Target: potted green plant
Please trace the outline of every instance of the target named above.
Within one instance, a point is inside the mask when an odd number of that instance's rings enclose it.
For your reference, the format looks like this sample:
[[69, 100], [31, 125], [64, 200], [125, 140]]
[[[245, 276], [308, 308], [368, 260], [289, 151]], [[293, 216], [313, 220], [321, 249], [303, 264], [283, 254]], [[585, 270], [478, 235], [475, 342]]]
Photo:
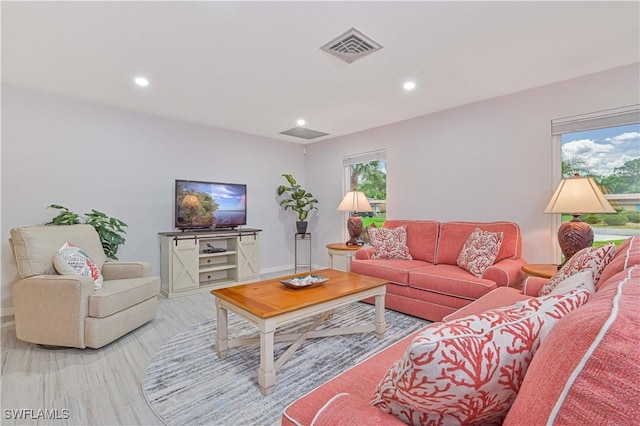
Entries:
[[103, 213], [93, 209], [83, 217], [63, 206], [53, 204], [47, 207], [59, 210], [59, 214], [45, 225], [68, 225], [84, 223], [93, 226], [96, 230], [100, 239], [106, 256], [111, 259], [117, 260], [117, 252], [120, 245], [124, 244], [126, 231], [123, 229], [129, 225], [118, 219], [110, 217]]
[[302, 234], [306, 233], [307, 224], [306, 220], [311, 210], [318, 210], [315, 206], [318, 202], [311, 193], [308, 192], [300, 186], [292, 175], [288, 174], [281, 175], [287, 180], [289, 186], [282, 185], [277, 188], [277, 194], [282, 197], [279, 205], [286, 210], [291, 210], [297, 214], [298, 220], [296, 223], [298, 233]]

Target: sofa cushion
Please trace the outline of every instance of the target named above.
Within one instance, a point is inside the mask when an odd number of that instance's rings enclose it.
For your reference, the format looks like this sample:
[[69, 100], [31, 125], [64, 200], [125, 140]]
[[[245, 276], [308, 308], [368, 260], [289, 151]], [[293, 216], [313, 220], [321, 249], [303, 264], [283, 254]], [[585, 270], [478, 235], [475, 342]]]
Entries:
[[640, 338], [638, 333], [640, 297], [640, 266], [635, 265], [613, 276], [590, 300], [585, 306], [563, 318], [549, 334], [532, 361], [517, 398], [504, 422], [506, 426], [527, 424], [592, 425], [622, 425], [635, 423], [640, 416], [640, 406], [638, 402], [638, 385], [640, 381]]
[[504, 234], [501, 232], [495, 232], [483, 231], [477, 227], [471, 234], [465, 243], [457, 259], [457, 265], [466, 270], [478, 278], [482, 278], [484, 271], [494, 263], [502, 243]]
[[553, 289], [563, 281], [576, 273], [588, 270], [592, 273], [593, 282], [597, 282], [608, 263], [613, 259], [616, 249], [614, 243], [599, 247], [588, 247], [581, 250], [574, 254], [562, 267], [545, 285], [540, 292], [539, 296], [544, 296], [550, 294]]
[[430, 263], [418, 260], [367, 260], [353, 259], [350, 264], [350, 268], [352, 272], [364, 275], [381, 278], [394, 283], [402, 285], [408, 285], [409, 280], [408, 275], [410, 270], [424, 267]]
[[497, 287], [495, 282], [489, 280], [477, 278], [472, 275], [468, 272], [454, 265], [433, 265], [409, 271], [409, 286], [422, 290], [426, 290], [463, 298], [469, 300], [474, 300], [486, 294]]
[[435, 258], [437, 247], [440, 223], [435, 221], [409, 220], [386, 220], [383, 225], [384, 228], [396, 228], [402, 225], [406, 225], [407, 229], [407, 244], [410, 253], [413, 259], [425, 261], [431, 263], [435, 263]]
[[596, 289], [599, 290], [604, 283], [609, 282], [609, 278], [625, 269], [637, 264], [640, 264], [640, 234], [627, 239], [618, 246], [614, 257], [604, 269], [596, 285]]
[[373, 248], [372, 260], [391, 259], [397, 259], [412, 260], [407, 244], [407, 236], [406, 225], [402, 225], [396, 228], [370, 228], [369, 233], [370, 243]]
[[496, 258], [496, 262], [506, 258], [511, 258], [516, 259], [521, 257], [521, 247], [522, 243], [520, 229], [516, 223], [508, 222], [447, 222], [440, 225], [439, 240], [435, 264], [443, 264], [456, 265], [458, 256], [471, 233], [477, 228], [479, 228], [484, 231], [497, 232], [503, 232], [503, 240]]
[[65, 242], [58, 250], [54, 256], [53, 263], [57, 272], [62, 275], [75, 275], [90, 276], [94, 281], [94, 289], [98, 290], [102, 287], [103, 281], [103, 276], [97, 266], [85, 251], [69, 242]]
[[89, 299], [89, 316], [96, 318], [104, 318], [158, 295], [160, 288], [160, 277], [149, 276], [150, 277], [104, 281], [102, 289], [91, 295]]
[[529, 299], [508, 307], [492, 310], [479, 315], [466, 317], [450, 322], [433, 324], [414, 338], [401, 359], [395, 362], [380, 383], [374, 394], [372, 404], [393, 415], [408, 424], [478, 424], [499, 423], [504, 417], [514, 400], [530, 363], [540, 344], [559, 319], [585, 303], [590, 295], [587, 291], [578, 290], [565, 295], [558, 295]]

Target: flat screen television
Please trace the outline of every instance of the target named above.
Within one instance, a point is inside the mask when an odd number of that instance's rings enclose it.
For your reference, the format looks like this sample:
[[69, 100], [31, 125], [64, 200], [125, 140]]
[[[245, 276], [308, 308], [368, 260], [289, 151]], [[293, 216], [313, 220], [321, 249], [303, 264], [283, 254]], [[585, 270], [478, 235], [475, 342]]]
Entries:
[[246, 202], [247, 188], [244, 184], [182, 180], [176, 179], [175, 184], [175, 227], [181, 229], [234, 228], [246, 224], [247, 206]]

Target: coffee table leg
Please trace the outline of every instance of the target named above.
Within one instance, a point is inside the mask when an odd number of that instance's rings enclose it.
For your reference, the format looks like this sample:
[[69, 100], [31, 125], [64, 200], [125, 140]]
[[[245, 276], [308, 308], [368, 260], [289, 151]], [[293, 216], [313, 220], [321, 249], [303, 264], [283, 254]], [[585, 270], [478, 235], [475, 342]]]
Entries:
[[276, 381], [276, 374], [274, 362], [274, 346], [275, 324], [269, 321], [264, 321], [259, 324], [260, 332], [260, 367], [258, 373], [258, 380], [261, 391], [265, 396], [271, 394]]
[[377, 339], [382, 339], [386, 331], [385, 310], [385, 294], [375, 295], [375, 331]]
[[217, 324], [216, 347], [217, 353], [219, 358], [222, 359], [226, 356], [228, 349], [228, 310], [218, 304], [218, 299], [216, 299], [217, 315]]

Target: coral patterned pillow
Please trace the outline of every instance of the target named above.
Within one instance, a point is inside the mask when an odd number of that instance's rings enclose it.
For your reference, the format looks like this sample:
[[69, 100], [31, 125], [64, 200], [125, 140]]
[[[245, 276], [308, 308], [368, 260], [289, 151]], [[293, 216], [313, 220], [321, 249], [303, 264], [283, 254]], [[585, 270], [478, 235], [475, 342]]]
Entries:
[[376, 260], [381, 259], [401, 259], [412, 260], [407, 244], [407, 238], [406, 225], [402, 225], [396, 228], [369, 228], [369, 235], [370, 243], [373, 248], [372, 259]]
[[434, 323], [413, 339], [402, 358], [394, 363], [377, 387], [371, 404], [411, 425], [441, 424], [500, 424], [516, 397], [529, 365], [541, 342], [560, 319], [586, 302], [591, 294], [584, 290], [575, 290], [567, 294], [528, 299], [507, 307], [501, 308], [443, 323]]
[[75, 246], [71, 242], [66, 242], [57, 252], [54, 258], [54, 267], [59, 274], [66, 275], [74, 275], [91, 276], [94, 281], [94, 289], [98, 290], [102, 287], [103, 281], [103, 277], [97, 266], [88, 255], [85, 251]]
[[468, 271], [478, 278], [482, 278], [484, 271], [494, 263], [500, 249], [504, 236], [503, 232], [495, 232], [483, 231], [477, 227], [470, 235], [464, 245], [458, 257], [457, 262], [458, 266]]
[[581, 250], [574, 254], [550, 280], [545, 285], [540, 292], [538, 296], [543, 296], [551, 294], [552, 290], [563, 281], [573, 275], [579, 272], [590, 270], [592, 274], [593, 281], [596, 285], [605, 267], [614, 258], [616, 249], [614, 243], [599, 247], [588, 247]]

